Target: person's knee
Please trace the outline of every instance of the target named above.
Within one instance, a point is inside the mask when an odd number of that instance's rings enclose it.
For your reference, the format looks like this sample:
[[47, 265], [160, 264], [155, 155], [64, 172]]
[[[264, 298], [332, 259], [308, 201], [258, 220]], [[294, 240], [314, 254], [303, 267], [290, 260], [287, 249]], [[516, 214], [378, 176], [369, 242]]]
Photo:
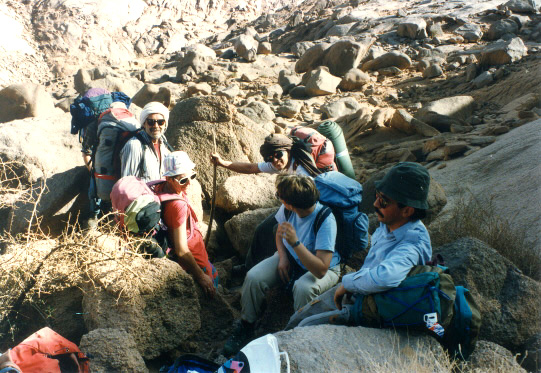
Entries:
[[295, 282], [293, 287], [293, 291], [294, 299], [302, 299], [304, 300], [312, 298], [318, 294], [317, 287], [314, 282], [308, 281], [304, 278], [301, 278]]

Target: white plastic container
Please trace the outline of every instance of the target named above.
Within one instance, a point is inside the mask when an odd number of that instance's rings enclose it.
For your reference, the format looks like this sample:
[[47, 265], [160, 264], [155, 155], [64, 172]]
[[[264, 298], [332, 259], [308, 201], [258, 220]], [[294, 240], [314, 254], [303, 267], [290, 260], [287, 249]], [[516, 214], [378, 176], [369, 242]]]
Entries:
[[275, 336], [270, 333], [251, 342], [240, 350], [247, 356], [251, 372], [281, 373], [281, 356], [283, 356], [286, 362], [287, 369], [287, 373], [290, 373], [290, 364], [287, 352], [279, 352], [278, 342]]

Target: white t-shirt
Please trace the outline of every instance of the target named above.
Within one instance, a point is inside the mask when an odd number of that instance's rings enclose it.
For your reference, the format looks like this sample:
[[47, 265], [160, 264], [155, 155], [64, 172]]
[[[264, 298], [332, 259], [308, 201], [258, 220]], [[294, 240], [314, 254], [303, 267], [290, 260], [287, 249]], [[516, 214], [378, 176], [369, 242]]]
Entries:
[[[273, 166], [272, 162], [259, 162], [258, 164], [258, 168], [260, 172], [273, 174], [281, 172]], [[310, 176], [310, 175], [306, 170], [305, 168], [300, 165], [299, 164], [295, 170], [294, 171], [293, 166], [296, 160], [292, 157], [290, 166], [287, 171], [287, 172], [291, 174], [295, 174], [305, 176]]]

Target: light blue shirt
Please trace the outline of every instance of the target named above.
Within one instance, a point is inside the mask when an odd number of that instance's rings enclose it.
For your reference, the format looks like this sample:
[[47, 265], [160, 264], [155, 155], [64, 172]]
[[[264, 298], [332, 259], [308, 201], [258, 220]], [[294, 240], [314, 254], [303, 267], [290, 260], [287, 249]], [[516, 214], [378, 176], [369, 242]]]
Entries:
[[[315, 219], [318, 213], [324, 206], [317, 202], [313, 212], [304, 218], [300, 218], [296, 213], [292, 213], [287, 221], [295, 228], [298, 239], [312, 254], [316, 255], [317, 250], [331, 251], [333, 254], [329, 267], [332, 268], [340, 263], [340, 256], [335, 250], [335, 245], [337, 230], [336, 220], [332, 212], [320, 226], [316, 236], [314, 233], [314, 227]], [[293, 249], [285, 239], [282, 239], [283, 244], [295, 260], [302, 268], [306, 270], [306, 268], [302, 263]], [[286, 221], [284, 204], [278, 211], [275, 217], [279, 224]]]
[[342, 280], [342, 284], [347, 291], [355, 293], [366, 294], [381, 292], [398, 286], [406, 277], [414, 265], [422, 265], [431, 260], [432, 250], [428, 231], [421, 221], [409, 222], [392, 232], [388, 230], [387, 226], [381, 223], [379, 228], [373, 233], [371, 248], [360, 270], [351, 274], [345, 275]]

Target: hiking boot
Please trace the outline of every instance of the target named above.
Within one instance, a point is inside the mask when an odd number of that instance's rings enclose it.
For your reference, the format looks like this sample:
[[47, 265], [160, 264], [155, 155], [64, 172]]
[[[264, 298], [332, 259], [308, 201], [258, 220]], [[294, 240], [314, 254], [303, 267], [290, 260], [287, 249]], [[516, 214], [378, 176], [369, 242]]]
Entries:
[[250, 323], [241, 320], [235, 327], [229, 338], [226, 342], [223, 348], [222, 353], [225, 357], [229, 357], [234, 355], [238, 353], [242, 347], [248, 343], [253, 337], [254, 333], [254, 325]]

